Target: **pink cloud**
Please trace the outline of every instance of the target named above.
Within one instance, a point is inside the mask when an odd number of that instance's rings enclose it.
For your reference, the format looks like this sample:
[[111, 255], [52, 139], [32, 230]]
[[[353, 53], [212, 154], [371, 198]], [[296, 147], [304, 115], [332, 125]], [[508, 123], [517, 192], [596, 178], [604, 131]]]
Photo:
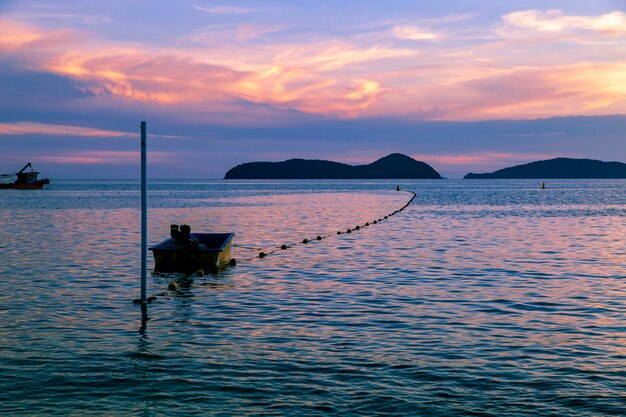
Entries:
[[124, 132], [98, 129], [87, 127], [83, 127], [63, 125], [57, 125], [28, 122], [19, 122], [15, 123], [0, 123], [0, 135], [16, 135], [33, 134], [56, 135], [74, 136], [97, 137], [124, 137], [137, 136], [137, 133]]
[[548, 154], [542, 153], [515, 153], [481, 152], [480, 153], [458, 154], [415, 154], [411, 156], [415, 159], [445, 166], [488, 166], [505, 165], [525, 163], [537, 160], [551, 159], [561, 155]]
[[[59, 164], [75, 164], [79, 165], [102, 164], [136, 164], [140, 159], [140, 153], [137, 151], [72, 151], [66, 152], [62, 155], [57, 155], [39, 156], [31, 159], [36, 162]], [[174, 155], [164, 152], [152, 151], [149, 156], [150, 162], [160, 163], [161, 162], [168, 162], [174, 159]]]
[[34, 28], [29, 27], [25, 25], [5, 19], [0, 19], [0, 50], [14, 50], [25, 46], [42, 38], [42, 33]]
[[[115, 131], [81, 126], [61, 125], [30, 122], [14, 122], [12, 123], [0, 123], [0, 135], [46, 135], [69, 136], [92, 137], [101, 138], [122, 137], [137, 138], [138, 132]], [[182, 138], [179, 136], [155, 134], [151, 133], [150, 137], [157, 137], [163, 139], [175, 139]]]
[[[47, 30], [3, 19], [0, 31], [0, 48], [21, 60], [23, 66], [39, 71], [46, 71], [74, 79], [80, 87], [114, 106], [121, 101], [133, 105], [138, 103], [182, 108], [188, 116], [207, 118], [207, 114], [247, 115], [244, 119], [253, 120], [255, 110], [259, 119], [266, 119], [270, 109], [288, 110], [346, 118], [392, 116], [440, 120], [474, 120], [504, 118], [531, 118], [574, 114], [589, 115], [626, 112], [626, 61], [610, 47], [602, 52], [604, 59], [599, 62], [572, 59], [571, 51], [534, 54], [538, 40], [497, 38], [459, 46], [441, 39], [436, 50], [423, 50], [420, 41], [410, 48], [393, 45], [397, 38], [427, 39], [430, 33], [416, 26], [395, 24], [383, 40], [369, 37], [348, 39], [318, 38], [295, 43], [246, 42], [276, 28], [240, 24], [233, 26], [232, 39], [224, 37], [214, 41], [208, 36], [192, 41], [183, 37], [181, 48], [159, 49], [147, 45], [100, 40], [87, 34], [64, 30]], [[507, 15], [505, 21], [518, 27], [543, 25], [547, 20], [571, 27], [618, 31], [622, 15], [613, 13], [580, 20], [559, 13], [535, 12]], [[254, 111], [249, 103], [260, 104]], [[569, 39], [575, 49], [577, 39]]]
[[0, 51], [15, 53], [22, 56], [32, 54], [33, 52], [49, 54], [54, 54], [72, 47], [81, 36], [79, 32], [69, 29], [60, 29], [48, 30], [39, 28], [35, 26], [18, 21], [16, 21], [0, 16]]
[[398, 25], [393, 27], [392, 32], [395, 37], [402, 39], [417, 41], [431, 41], [436, 40], [440, 37], [438, 35], [432, 32], [416, 26], [410, 25]]

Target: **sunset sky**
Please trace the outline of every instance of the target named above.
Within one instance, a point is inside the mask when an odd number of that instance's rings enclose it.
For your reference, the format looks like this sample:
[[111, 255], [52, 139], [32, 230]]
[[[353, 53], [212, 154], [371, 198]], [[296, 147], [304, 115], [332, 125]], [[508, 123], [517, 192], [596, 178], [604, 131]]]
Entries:
[[495, 1], [491, 0], [283, 1], [211, 1], [207, 0], [147, 1], [112, 0], [0, 1], [0, 173], [17, 171], [29, 160], [48, 178], [138, 178], [138, 136], [140, 120], [148, 121], [150, 177], [157, 178], [221, 178], [230, 167], [248, 161], [277, 161], [291, 158], [328, 159], [354, 164], [367, 163], [396, 151], [429, 163], [444, 176], [454, 177], [557, 156], [583, 157], [626, 162], [626, 1]]

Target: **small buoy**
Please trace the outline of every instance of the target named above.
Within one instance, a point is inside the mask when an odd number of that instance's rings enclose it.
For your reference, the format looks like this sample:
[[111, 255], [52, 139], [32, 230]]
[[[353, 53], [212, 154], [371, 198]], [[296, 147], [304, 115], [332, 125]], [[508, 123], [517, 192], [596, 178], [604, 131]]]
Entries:
[[201, 269], [200, 269], [196, 271], [196, 276], [199, 277], [203, 277], [205, 274], [203, 270]]
[[388, 217], [389, 216], [384, 216], [384, 219], [387, 219]]
[[322, 238], [319, 234], [316, 238], [318, 241], [321, 240], [322, 240]]
[[266, 253], [264, 252], [260, 252], [258, 255], [259, 258], [264, 258], [266, 255]]
[[375, 220], [374, 219], [373, 224], [377, 224], [377, 221]]
[[357, 225], [355, 228], [355, 230], [360, 230], [360, 226]]
[[351, 229], [347, 229], [346, 232], [347, 233], [351, 233], [352, 232]]
[[305, 244], [306, 244], [310, 241], [309, 240], [305, 238], [306, 239], [303, 239], [302, 243]]
[[283, 246], [282, 244], [280, 248], [283, 250], [286, 250], [288, 248], [286, 244], [283, 244]]
[[231, 258], [229, 262], [229, 265], [232, 266], [236, 266], [237, 262], [235, 258]]
[[168, 290], [172, 291], [176, 291], [180, 288], [179, 284], [175, 281], [170, 281], [170, 283], [168, 285]]
[[370, 224], [371, 223], [367, 222], [366, 221], [365, 226], [369, 226]]
[[341, 235], [343, 233], [341, 231], [337, 231], [337, 235]]

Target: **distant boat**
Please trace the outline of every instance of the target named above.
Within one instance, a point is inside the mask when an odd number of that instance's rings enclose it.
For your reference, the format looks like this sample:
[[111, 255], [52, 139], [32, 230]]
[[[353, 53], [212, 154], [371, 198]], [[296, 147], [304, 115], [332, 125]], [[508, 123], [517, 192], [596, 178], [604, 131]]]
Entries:
[[[31, 163], [29, 162], [18, 172], [14, 174], [0, 174], [0, 189], [40, 189], [51, 182], [48, 178], [39, 180], [38, 177], [39, 172], [33, 170]], [[29, 167], [31, 171], [26, 171]]]

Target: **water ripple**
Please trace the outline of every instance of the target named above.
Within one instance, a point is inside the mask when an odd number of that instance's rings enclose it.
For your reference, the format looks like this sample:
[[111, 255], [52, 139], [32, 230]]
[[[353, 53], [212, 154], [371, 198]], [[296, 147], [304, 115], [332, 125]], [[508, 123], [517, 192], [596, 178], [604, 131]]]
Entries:
[[263, 260], [253, 259], [256, 251], [240, 247], [233, 250], [239, 266], [201, 277], [177, 291], [167, 290], [171, 276], [151, 276], [148, 293], [159, 295], [142, 324], [140, 308], [129, 302], [138, 295], [138, 188], [136, 182], [67, 182], [41, 192], [2, 194], [0, 213], [5, 222], [0, 233], [4, 290], [0, 294], [0, 397], [5, 415], [368, 415], [460, 416], [543, 415], [622, 415], [626, 382], [626, 313], [625, 260], [626, 181], [560, 181], [541, 193], [532, 181], [402, 181], [402, 188], [416, 190], [415, 202], [400, 214], [350, 234], [336, 235], [336, 231], [377, 219], [405, 204], [408, 194], [395, 192], [395, 184], [383, 181], [156, 182], [151, 184], [149, 234], [152, 244], [166, 235], [170, 223], [189, 223], [195, 230], [235, 231], [238, 245], [267, 248], [328, 233], [329, 238], [277, 252]]

